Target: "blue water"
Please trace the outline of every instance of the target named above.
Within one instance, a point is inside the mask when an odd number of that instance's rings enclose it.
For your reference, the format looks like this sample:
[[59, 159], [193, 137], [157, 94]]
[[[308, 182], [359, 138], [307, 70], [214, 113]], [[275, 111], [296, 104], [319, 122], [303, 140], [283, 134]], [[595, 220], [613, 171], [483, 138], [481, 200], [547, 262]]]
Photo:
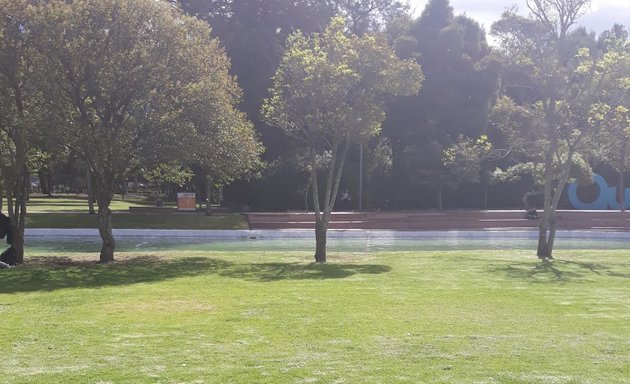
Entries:
[[[121, 252], [136, 252], [175, 251], [179, 250], [232, 252], [245, 251], [308, 251], [314, 248], [314, 239], [230, 239], [158, 238], [124, 237], [116, 240], [116, 251]], [[328, 239], [328, 251], [356, 252], [459, 250], [493, 249], [497, 250], [536, 249], [536, 239], [506, 238], [458, 238], [389, 239]], [[39, 254], [72, 252], [81, 253], [91, 253], [100, 251], [100, 238], [31, 237], [26, 240], [26, 250], [28, 254]], [[630, 249], [630, 239], [562, 238], [556, 240], [556, 249]]]

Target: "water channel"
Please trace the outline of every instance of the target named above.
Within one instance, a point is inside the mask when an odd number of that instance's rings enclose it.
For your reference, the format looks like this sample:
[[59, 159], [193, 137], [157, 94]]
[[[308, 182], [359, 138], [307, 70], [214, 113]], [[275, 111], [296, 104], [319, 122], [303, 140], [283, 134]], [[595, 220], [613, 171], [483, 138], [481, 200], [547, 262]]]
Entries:
[[[495, 235], [486, 232], [472, 236], [465, 233], [436, 232], [429, 234], [424, 233], [421, 237], [395, 237], [337, 238], [333, 236], [328, 240], [328, 249], [332, 252], [360, 252], [411, 251], [463, 250], [490, 249], [496, 250], [535, 249], [536, 241], [535, 233], [519, 234], [507, 236], [503, 233]], [[244, 252], [279, 251], [307, 251], [313, 249], [315, 240], [311, 237], [275, 238], [245, 237], [238, 238], [176, 237], [143, 237], [126, 236], [117, 238], [117, 252], [147, 252], [184, 250], [191, 251]], [[66, 252], [77, 253], [92, 253], [100, 250], [100, 238], [92, 236], [72, 237], [57, 236], [51, 237], [37, 236], [27, 238], [27, 252], [33, 254], [58, 254]], [[624, 234], [617, 236], [609, 234], [605, 236], [595, 231], [588, 234], [581, 233], [577, 236], [560, 236], [556, 241], [556, 249], [630, 249], [630, 238]]]

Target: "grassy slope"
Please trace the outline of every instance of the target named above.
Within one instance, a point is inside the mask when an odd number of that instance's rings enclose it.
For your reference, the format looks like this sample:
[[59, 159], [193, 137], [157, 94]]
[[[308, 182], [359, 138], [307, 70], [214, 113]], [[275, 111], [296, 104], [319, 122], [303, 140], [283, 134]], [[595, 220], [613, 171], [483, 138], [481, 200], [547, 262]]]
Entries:
[[126, 254], [130, 260], [107, 266], [86, 262], [49, 267], [35, 264], [0, 272], [0, 314], [2, 321], [0, 344], [0, 382], [22, 383], [79, 382], [148, 383], [420, 383], [630, 383], [630, 264], [624, 251], [559, 251], [555, 262], [541, 265], [529, 251], [467, 251], [463, 252], [408, 252], [373, 254], [333, 254], [328, 265], [311, 265], [311, 253], [232, 253], [180, 252], [176, 254]]

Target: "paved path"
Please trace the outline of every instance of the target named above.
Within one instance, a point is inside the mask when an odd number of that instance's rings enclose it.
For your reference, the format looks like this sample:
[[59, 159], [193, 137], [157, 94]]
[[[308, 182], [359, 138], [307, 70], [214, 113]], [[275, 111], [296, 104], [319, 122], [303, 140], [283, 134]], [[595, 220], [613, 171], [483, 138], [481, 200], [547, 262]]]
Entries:
[[[500, 230], [533, 229], [538, 228], [539, 220], [525, 219], [525, 212], [518, 210], [461, 210], [454, 211], [364, 212], [336, 212], [332, 214], [330, 229], [357, 229], [411, 231], [452, 230]], [[625, 232], [630, 232], [630, 213], [615, 211], [588, 211], [564, 210], [557, 212], [558, 228], [562, 230], [591, 230]], [[314, 229], [314, 213], [294, 212], [292, 213], [247, 213], [250, 229]]]

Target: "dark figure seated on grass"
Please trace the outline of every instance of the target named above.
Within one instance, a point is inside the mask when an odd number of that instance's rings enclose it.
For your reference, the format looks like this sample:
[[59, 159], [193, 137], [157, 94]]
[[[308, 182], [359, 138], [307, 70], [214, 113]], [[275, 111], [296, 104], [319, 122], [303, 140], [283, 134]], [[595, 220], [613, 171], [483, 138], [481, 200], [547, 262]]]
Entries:
[[[0, 256], [0, 270], [1, 268], [5, 268], [8, 266], [13, 266], [17, 264], [17, 257], [14, 250], [13, 246], [11, 246], [5, 250]], [[1, 265], [4, 264], [6, 265]]]
[[10, 218], [5, 215], [1, 213], [0, 214], [0, 239], [4, 238], [6, 235], [7, 239], [7, 244], [12, 244], [13, 242], [13, 233]]
[[11, 223], [9, 218], [5, 214], [0, 213], [0, 238], [4, 238], [6, 235], [7, 243], [11, 246], [0, 255], [0, 262], [9, 265], [17, 265], [17, 258], [14, 250], [11, 244], [13, 243], [13, 233]]

